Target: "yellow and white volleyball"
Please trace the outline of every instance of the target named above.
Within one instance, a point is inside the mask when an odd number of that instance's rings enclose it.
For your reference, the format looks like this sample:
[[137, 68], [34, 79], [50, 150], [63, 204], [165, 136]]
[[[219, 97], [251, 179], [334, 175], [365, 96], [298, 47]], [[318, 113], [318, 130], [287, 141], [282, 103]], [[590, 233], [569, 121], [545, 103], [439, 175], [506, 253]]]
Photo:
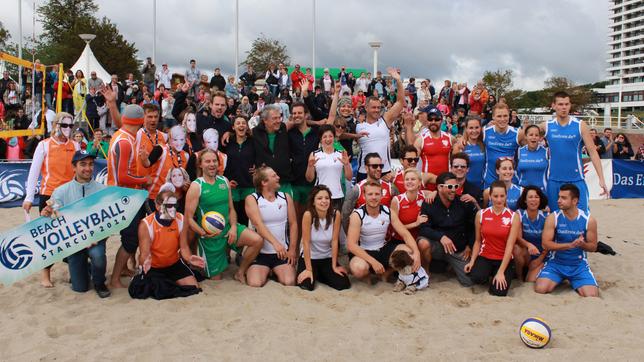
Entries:
[[535, 317], [526, 319], [521, 325], [520, 332], [521, 339], [529, 348], [543, 348], [548, 344], [551, 338], [551, 330], [547, 323], [543, 319]]
[[204, 230], [209, 234], [216, 235], [220, 234], [226, 226], [226, 221], [224, 217], [221, 213], [215, 211], [211, 211], [205, 213], [202, 218], [201, 225]]

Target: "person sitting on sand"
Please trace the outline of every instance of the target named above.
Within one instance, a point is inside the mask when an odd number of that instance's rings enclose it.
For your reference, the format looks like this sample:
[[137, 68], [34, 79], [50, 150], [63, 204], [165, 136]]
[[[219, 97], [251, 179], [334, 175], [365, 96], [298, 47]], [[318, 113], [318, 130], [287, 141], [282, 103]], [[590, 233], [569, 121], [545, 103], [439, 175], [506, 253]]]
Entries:
[[598, 285], [590, 268], [587, 260], [586, 253], [596, 251], [598, 242], [597, 237], [597, 223], [594, 217], [579, 208], [580, 190], [573, 184], [564, 184], [560, 188], [557, 204], [559, 210], [550, 214], [546, 219], [542, 235], [542, 247], [550, 253], [542, 269], [537, 278], [534, 289], [536, 293], [544, 294], [552, 292], [556, 286], [566, 279], [570, 282], [572, 288], [578, 292], [581, 297], [599, 297]]

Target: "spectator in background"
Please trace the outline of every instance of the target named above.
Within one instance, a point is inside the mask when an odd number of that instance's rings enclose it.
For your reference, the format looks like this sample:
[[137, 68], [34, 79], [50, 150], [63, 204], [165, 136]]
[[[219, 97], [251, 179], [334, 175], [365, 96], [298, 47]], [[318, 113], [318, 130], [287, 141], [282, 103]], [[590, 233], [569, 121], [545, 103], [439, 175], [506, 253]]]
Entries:
[[5, 90], [8, 88], [9, 84], [10, 83], [14, 81], [9, 77], [9, 72], [7, 71], [3, 71], [3, 76], [0, 80], [0, 95], [4, 95]]
[[11, 110], [15, 110], [21, 107], [20, 94], [16, 87], [16, 83], [12, 81], [8, 83], [8, 88], [4, 91], [3, 98], [4, 104], [7, 111]]
[[237, 86], [235, 83], [235, 77], [231, 75], [231, 76], [228, 77], [228, 83], [225, 85], [224, 90], [227, 97], [234, 100], [237, 104], [239, 102], [240, 98], [240, 94]]
[[190, 67], [186, 70], [185, 75], [185, 81], [189, 83], [191, 87], [187, 95], [195, 95], [198, 89], [200, 76], [201, 76], [201, 72], [196, 66], [196, 62], [193, 58], [190, 61]]
[[484, 106], [488, 101], [489, 96], [488, 92], [483, 83], [483, 81], [479, 81], [472, 91], [470, 96], [469, 102], [470, 108], [469, 112], [473, 115], [480, 115], [483, 111]]
[[90, 74], [90, 78], [87, 83], [88, 84], [88, 88], [92, 88], [92, 86], [96, 90], [100, 89], [104, 84], [104, 83], [102, 79], [97, 77], [96, 71], [92, 71]]
[[147, 57], [146, 62], [142, 70], [143, 77], [143, 81], [150, 91], [154, 91], [155, 87], [156, 65], [152, 63], [151, 57]]
[[467, 88], [467, 83], [462, 83], [458, 85], [458, 92], [459, 96], [458, 101], [456, 107], [458, 109], [464, 109], [464, 113], [461, 118], [465, 119], [464, 118], [467, 114], [467, 110], [469, 106], [469, 101], [470, 91], [468, 87]]
[[93, 142], [87, 145], [87, 153], [92, 156], [99, 159], [105, 159], [109, 150], [109, 146], [108, 142], [104, 141], [103, 138], [105, 134], [103, 130], [99, 128], [94, 129]]
[[[416, 94], [417, 104], [421, 102], [427, 102], [426, 104], [427, 106], [430, 102], [431, 104], [432, 96], [428, 86], [429, 84], [427, 80], [423, 80], [422, 82], [421, 80], [421, 88], [417, 90]], [[416, 109], [416, 106], [412, 107]]]
[[278, 86], [280, 74], [279, 70], [276, 67], [274, 63], [271, 63], [268, 70], [266, 71], [264, 79], [269, 88], [270, 93], [276, 98], [278, 94]]
[[155, 77], [159, 86], [163, 84], [166, 89], [171, 89], [171, 85], [172, 75], [169, 70], [168, 66], [165, 62], [163, 65], [162, 63], [162, 69], [157, 72]]
[[439, 93], [439, 97], [438, 102], [440, 104], [441, 99], [445, 99], [445, 104], [452, 104], [454, 95], [454, 92], [451, 85], [451, 81], [449, 80], [445, 80], [444, 85], [441, 89]]
[[[592, 138], [598, 154], [601, 156], [605, 152], [605, 148], [603, 143], [597, 133], [597, 130], [593, 128], [589, 131]], [[590, 155], [586, 149], [584, 145], [584, 150], [583, 150], [586, 155]]]
[[281, 95], [285, 90], [287, 94], [291, 87], [291, 79], [288, 74], [286, 66], [279, 69], [279, 73], [278, 90]]
[[56, 67], [52, 67], [50, 71], [45, 73], [45, 100], [48, 108], [55, 109], [55, 104], [52, 103], [54, 89], [53, 91], [53, 85], [57, 79], [57, 72]]
[[85, 99], [86, 107], [86, 111], [85, 109], [86, 116], [92, 128], [98, 128], [100, 127], [99, 123], [100, 117], [98, 109], [105, 104], [105, 99], [101, 94], [96, 92], [96, 88], [90, 86], [89, 92], [86, 96], [86, 101]]
[[333, 78], [330, 74], [328, 68], [324, 68], [324, 73], [322, 77], [320, 78], [319, 83], [320, 89], [327, 95], [329, 95], [334, 86], [335, 82]]
[[489, 95], [488, 101], [483, 108], [482, 117], [485, 118], [484, 123], [486, 126], [492, 119], [492, 115], [494, 107], [497, 103], [496, 98], [494, 95]]
[[174, 105], [174, 99], [173, 95], [169, 92], [168, 96], [161, 101], [161, 105], [163, 122], [165, 128], [167, 129], [171, 128], [178, 123], [172, 114], [172, 112]]
[[626, 135], [622, 133], [618, 133], [613, 144], [613, 159], [631, 159], [634, 155], [634, 153], [630, 142]]
[[635, 156], [635, 160], [640, 160], [640, 161], [644, 160], [644, 145], [640, 145], [638, 150]]
[[369, 90], [368, 88], [368, 92], [369, 96], [374, 94], [374, 90], [377, 91], [378, 97], [381, 98], [386, 98], [387, 94], [386, 87], [387, 86], [386, 81], [382, 78], [382, 74], [381, 71], [377, 71], [376, 76], [370, 83]]
[[301, 69], [299, 64], [296, 64], [294, 69], [290, 77], [293, 90], [295, 92], [296, 90], [301, 88], [301, 82], [304, 78], [306, 74], [302, 73]]
[[367, 92], [369, 87], [370, 82], [366, 77], [365, 73], [361, 72], [360, 76], [356, 81], [354, 90], [357, 92], [361, 91], [364, 93], [363, 94]]
[[413, 77], [409, 79], [409, 83], [405, 89], [405, 91], [411, 102], [411, 107], [412, 109], [416, 108], [417, 102], [418, 101], [417, 94], [417, 89], [415, 85], [415, 77], [414, 79]]
[[219, 67], [218, 67], [214, 69], [214, 73], [210, 80], [209, 84], [211, 88], [216, 88], [216, 90], [220, 91], [224, 91], [226, 86], [226, 82], [225, 78], [221, 75], [221, 72]]
[[117, 74], [112, 74], [110, 83], [108, 85], [116, 95], [117, 100], [116, 98], [117, 106], [121, 107], [120, 106], [122, 102], [123, 103], [125, 95], [123, 85], [119, 82]]
[[308, 90], [309, 92], [313, 91], [313, 89], [315, 82], [315, 78], [312, 72], [311, 68], [307, 68], [306, 71], [304, 78], [308, 81]]
[[612, 159], [613, 157], [613, 149], [614, 142], [613, 138], [612, 129], [610, 128], [605, 128], [603, 132], [603, 136], [599, 138], [603, 144], [604, 148], [604, 152], [600, 154], [600, 158], [603, 159]]
[[74, 132], [73, 136], [73, 140], [79, 145], [80, 149], [81, 150], [85, 151], [87, 148], [87, 144], [85, 141], [85, 136], [83, 132], [79, 129]]
[[255, 85], [255, 83], [257, 79], [257, 75], [254, 71], [252, 66], [248, 64], [247, 69], [247, 71], [241, 75], [239, 79], [244, 82], [245, 88], [245, 94], [248, 94]]
[[509, 124], [509, 125], [518, 129], [521, 128], [522, 123], [520, 117], [519, 119], [517, 110], [512, 110], [511, 113]]

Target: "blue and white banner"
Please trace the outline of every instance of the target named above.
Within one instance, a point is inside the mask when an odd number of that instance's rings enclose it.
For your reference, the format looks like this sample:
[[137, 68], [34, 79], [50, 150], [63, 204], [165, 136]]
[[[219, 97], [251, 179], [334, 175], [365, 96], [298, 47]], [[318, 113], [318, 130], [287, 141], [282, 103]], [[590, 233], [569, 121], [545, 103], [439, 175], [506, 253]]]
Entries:
[[142, 205], [146, 200], [148, 195], [147, 191], [112, 186], [107, 188], [61, 208], [55, 217], [42, 217], [3, 233], [0, 237], [0, 283], [10, 285], [68, 256], [118, 232], [129, 225]]
[[[26, 195], [26, 187], [31, 161], [25, 161], [23, 162], [8, 162], [0, 163], [0, 208], [5, 208], [20, 207]], [[107, 162], [103, 159], [96, 159], [94, 169], [94, 177], [97, 182], [104, 183], [107, 177]], [[37, 194], [33, 204], [38, 206], [38, 196]], [[40, 182], [39, 180], [38, 187]]]
[[644, 198], [644, 161], [622, 160], [617, 159], [612, 161], [612, 169], [613, 173], [612, 188], [610, 193], [612, 198]]

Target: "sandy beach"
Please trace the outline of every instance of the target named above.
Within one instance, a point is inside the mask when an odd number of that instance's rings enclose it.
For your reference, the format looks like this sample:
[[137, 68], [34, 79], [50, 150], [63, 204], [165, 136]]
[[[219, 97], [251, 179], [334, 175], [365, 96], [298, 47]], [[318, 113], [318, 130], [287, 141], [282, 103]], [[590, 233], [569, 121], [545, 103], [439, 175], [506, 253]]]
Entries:
[[[262, 360], [266, 361], [319, 360], [575, 360], [641, 360], [643, 352], [644, 309], [640, 307], [644, 296], [644, 274], [638, 268], [644, 258], [644, 239], [642, 232], [644, 199], [591, 201], [591, 209], [599, 224], [599, 240], [606, 242], [618, 252], [618, 256], [590, 255], [591, 267], [600, 284], [601, 298], [583, 300], [566, 285], [560, 287], [551, 295], [536, 295], [531, 284], [514, 281], [508, 298], [489, 297], [485, 287], [461, 288], [452, 275], [432, 274], [429, 289], [410, 296], [392, 292], [392, 285], [383, 282], [370, 286], [354, 281], [351, 290], [338, 292], [320, 284], [313, 293], [271, 282], [261, 289], [248, 288], [232, 280], [232, 270], [227, 271], [224, 281], [207, 281], [202, 284], [204, 292], [197, 296], [165, 301], [131, 300], [126, 290], [114, 290], [112, 297], [101, 301], [93, 291], [79, 295], [69, 288], [67, 265], [58, 263], [53, 270], [54, 289], [43, 289], [38, 282], [38, 274], [9, 287], [0, 287], [0, 344], [3, 348], [0, 360], [129, 360], [156, 361], [189, 360]], [[519, 324], [527, 317], [540, 316], [551, 325], [553, 338], [544, 350], [532, 350], [524, 346], [518, 335]], [[19, 209], [0, 209], [3, 231], [21, 223], [24, 216]], [[119, 240], [113, 236], [108, 243], [108, 275]]]

